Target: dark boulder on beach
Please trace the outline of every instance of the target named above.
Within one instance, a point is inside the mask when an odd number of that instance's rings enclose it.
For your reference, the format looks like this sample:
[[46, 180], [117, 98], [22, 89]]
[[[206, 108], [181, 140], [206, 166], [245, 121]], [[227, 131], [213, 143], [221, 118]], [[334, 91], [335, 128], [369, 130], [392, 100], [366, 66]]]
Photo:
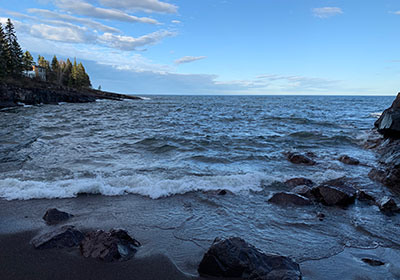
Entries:
[[286, 181], [283, 183], [289, 187], [296, 187], [302, 185], [309, 186], [313, 186], [314, 184], [312, 180], [303, 177], [299, 177], [297, 178], [293, 178]]
[[315, 165], [316, 163], [315, 161], [304, 155], [293, 153], [287, 153], [286, 156], [289, 161], [294, 164], [312, 165]]
[[283, 192], [278, 192], [273, 195], [268, 201], [272, 203], [285, 206], [288, 205], [292, 205], [305, 206], [310, 205], [313, 203], [308, 198], [295, 193]]
[[99, 259], [106, 262], [110, 262], [120, 260], [127, 260], [133, 257], [137, 251], [137, 248], [142, 245], [136, 240], [131, 237], [125, 230], [117, 229], [112, 229], [111, 231], [107, 232], [100, 230], [88, 233], [82, 242], [80, 247], [82, 255], [87, 258], [92, 258]]
[[290, 258], [278, 255], [266, 254], [262, 252], [242, 239], [237, 237], [232, 237], [227, 239], [216, 238], [211, 246], [204, 256], [198, 268], [199, 275], [204, 276], [234, 278], [258, 280], [272, 280], [276, 279], [297, 280], [302, 278], [302, 276], [299, 265]]
[[312, 191], [316, 199], [323, 204], [329, 206], [346, 206], [354, 203], [356, 197], [357, 191], [348, 181], [346, 178], [339, 178], [333, 180], [327, 181], [316, 187]]
[[80, 231], [76, 229], [72, 226], [63, 226], [63, 227], [42, 235], [35, 237], [31, 242], [35, 249], [40, 249], [63, 248], [77, 247], [84, 238], [84, 234]]
[[359, 165], [360, 163], [360, 161], [354, 158], [350, 157], [346, 155], [343, 155], [338, 158], [339, 161], [345, 164], [352, 165]]
[[392, 215], [399, 212], [400, 210], [393, 198], [387, 197], [389, 196], [385, 196], [376, 202], [381, 212], [386, 213], [384, 214]]
[[396, 98], [392, 104], [391, 107], [385, 110], [380, 117], [375, 123], [375, 127], [377, 128], [379, 132], [387, 137], [394, 138], [400, 138], [400, 94], [399, 92]]
[[54, 225], [67, 220], [72, 217], [73, 217], [73, 215], [59, 210], [55, 208], [51, 208], [53, 209], [48, 209], [43, 217], [43, 221], [44, 219], [48, 225]]

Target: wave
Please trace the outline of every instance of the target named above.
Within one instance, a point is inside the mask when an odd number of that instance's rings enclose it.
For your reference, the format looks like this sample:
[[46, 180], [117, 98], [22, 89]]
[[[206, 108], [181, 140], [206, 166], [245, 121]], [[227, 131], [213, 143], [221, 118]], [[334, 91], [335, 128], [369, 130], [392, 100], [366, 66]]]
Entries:
[[76, 179], [71, 179], [56, 181], [37, 181], [29, 180], [25, 181], [13, 178], [9, 178], [0, 180], [0, 198], [8, 200], [51, 199], [60, 198], [73, 198], [83, 193], [98, 194], [109, 196], [117, 196], [127, 194], [136, 194], [149, 197], [155, 199], [195, 191], [207, 191], [225, 189], [235, 193], [246, 191], [261, 191], [260, 182], [266, 180], [265, 174], [259, 173], [249, 173], [245, 174], [228, 175], [212, 176], [188, 176], [178, 179], [166, 179], [142, 175], [136, 175], [116, 177], [104, 178], [100, 176], [94, 178]]

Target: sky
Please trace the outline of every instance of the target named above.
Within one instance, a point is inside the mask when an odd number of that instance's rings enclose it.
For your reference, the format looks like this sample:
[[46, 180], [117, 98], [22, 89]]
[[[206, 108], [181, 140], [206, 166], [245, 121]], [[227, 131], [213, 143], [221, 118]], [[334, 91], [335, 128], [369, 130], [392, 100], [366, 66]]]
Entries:
[[55, 54], [59, 59], [74, 58], [83, 62], [95, 89], [100, 85], [105, 90], [129, 94], [246, 94], [263, 95], [267, 94], [364, 95], [395, 95], [400, 88], [400, 0], [394, 0], [71, 0], [0, 0], [0, 23], [10, 17], [15, 25], [19, 42], [24, 50], [28, 50], [36, 57], [40, 54], [50, 61]]

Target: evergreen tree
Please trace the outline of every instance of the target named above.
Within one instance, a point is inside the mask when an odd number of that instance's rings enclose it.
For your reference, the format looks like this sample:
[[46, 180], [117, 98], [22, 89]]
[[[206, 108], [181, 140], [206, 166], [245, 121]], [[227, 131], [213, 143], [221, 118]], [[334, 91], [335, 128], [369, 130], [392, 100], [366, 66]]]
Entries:
[[73, 66], [70, 60], [68, 58], [63, 68], [63, 73], [62, 83], [64, 86], [68, 86], [69, 84], [70, 79]]
[[46, 80], [50, 80], [49, 79], [51, 73], [51, 70], [49, 61], [46, 60], [43, 56], [39, 55], [38, 58], [38, 66], [39, 66], [45, 69], [46, 71]]
[[54, 56], [51, 63], [51, 68], [50, 81], [53, 82], [57, 83], [59, 80], [59, 76], [61, 75], [60, 70], [60, 66], [57, 58], [55, 54]]
[[32, 65], [34, 64], [33, 58], [29, 51], [26, 51], [23, 55], [22, 62], [23, 60], [23, 66], [24, 70], [29, 71], [33, 70], [32, 69]]
[[14, 26], [9, 18], [5, 27], [6, 50], [6, 54], [7, 58], [6, 64], [7, 74], [15, 77], [20, 76], [23, 70], [23, 64], [22, 59], [23, 53], [21, 48], [17, 40], [14, 27]]
[[0, 78], [1, 78], [5, 77], [7, 73], [6, 69], [7, 63], [7, 47], [4, 30], [2, 25], [0, 22]]

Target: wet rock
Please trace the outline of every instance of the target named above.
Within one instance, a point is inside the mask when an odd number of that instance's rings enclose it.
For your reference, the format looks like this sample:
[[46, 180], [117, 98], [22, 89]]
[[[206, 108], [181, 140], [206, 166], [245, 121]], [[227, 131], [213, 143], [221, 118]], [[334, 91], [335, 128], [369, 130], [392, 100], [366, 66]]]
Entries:
[[272, 203], [285, 206], [286, 205], [293, 205], [304, 206], [313, 204], [309, 201], [311, 200], [298, 194], [286, 192], [278, 192], [273, 195], [268, 201]]
[[43, 221], [44, 219], [48, 225], [54, 225], [67, 220], [72, 217], [73, 217], [73, 215], [59, 210], [55, 208], [51, 208], [53, 209], [48, 209], [43, 217]]
[[380, 210], [386, 214], [394, 214], [398, 212], [400, 210], [393, 198], [391, 198], [387, 196], [384, 197], [377, 201], [377, 204]]
[[285, 180], [285, 185], [286, 185], [293, 188], [294, 187], [302, 185], [309, 186], [313, 186], [314, 184], [311, 180], [301, 177], [297, 177], [299, 178], [293, 178], [286, 181]]
[[323, 221], [325, 217], [325, 214], [321, 213], [323, 212], [318, 212], [316, 216], [318, 217], [320, 221]]
[[106, 262], [110, 262], [118, 260], [127, 260], [134, 256], [137, 251], [137, 248], [141, 245], [138, 241], [129, 236], [129, 234], [124, 230], [118, 229], [113, 229], [112, 231], [106, 232], [102, 230], [95, 231], [88, 234], [82, 242], [80, 247], [82, 255], [87, 258], [89, 257], [99, 259]]
[[340, 178], [332, 180], [323, 183], [317, 187], [312, 190], [312, 192], [318, 201], [325, 205], [330, 206], [346, 206], [351, 204], [355, 201], [356, 193], [356, 189], [349, 184], [345, 178]]
[[385, 263], [379, 260], [372, 259], [368, 258], [362, 258], [362, 261], [372, 266], [380, 266], [385, 265]]
[[316, 163], [315, 161], [311, 159], [304, 155], [292, 153], [288, 153], [287, 155], [287, 159], [292, 163], [296, 164], [311, 165], [309, 166], [317, 164]]
[[347, 155], [343, 155], [341, 156], [340, 156], [338, 160], [345, 164], [352, 165], [358, 165], [360, 164], [359, 160], [356, 159], [348, 156]]
[[367, 192], [369, 191], [363, 190], [359, 190], [357, 193], [357, 199], [361, 201], [365, 201], [369, 203], [374, 204], [376, 201], [375, 197], [371, 194]]
[[391, 106], [391, 107], [385, 110], [380, 117], [375, 123], [375, 126], [381, 134], [382, 134], [386, 137], [396, 138], [400, 138], [400, 93], [399, 93], [394, 101]]
[[298, 194], [307, 198], [311, 200], [315, 200], [315, 197], [312, 190], [314, 189], [310, 186], [305, 185], [301, 185], [292, 189], [291, 192]]
[[41, 249], [62, 248], [66, 248], [78, 246], [84, 238], [84, 234], [80, 231], [76, 229], [72, 226], [63, 226], [63, 227], [42, 235], [35, 237], [31, 242], [35, 249]]
[[197, 270], [201, 276], [206, 276], [236, 278], [258, 280], [276, 279], [297, 280], [302, 277], [299, 265], [289, 258], [282, 256], [266, 254], [260, 251], [240, 238], [236, 237], [232, 237], [227, 239], [215, 239], [212, 245], [205, 254]]

